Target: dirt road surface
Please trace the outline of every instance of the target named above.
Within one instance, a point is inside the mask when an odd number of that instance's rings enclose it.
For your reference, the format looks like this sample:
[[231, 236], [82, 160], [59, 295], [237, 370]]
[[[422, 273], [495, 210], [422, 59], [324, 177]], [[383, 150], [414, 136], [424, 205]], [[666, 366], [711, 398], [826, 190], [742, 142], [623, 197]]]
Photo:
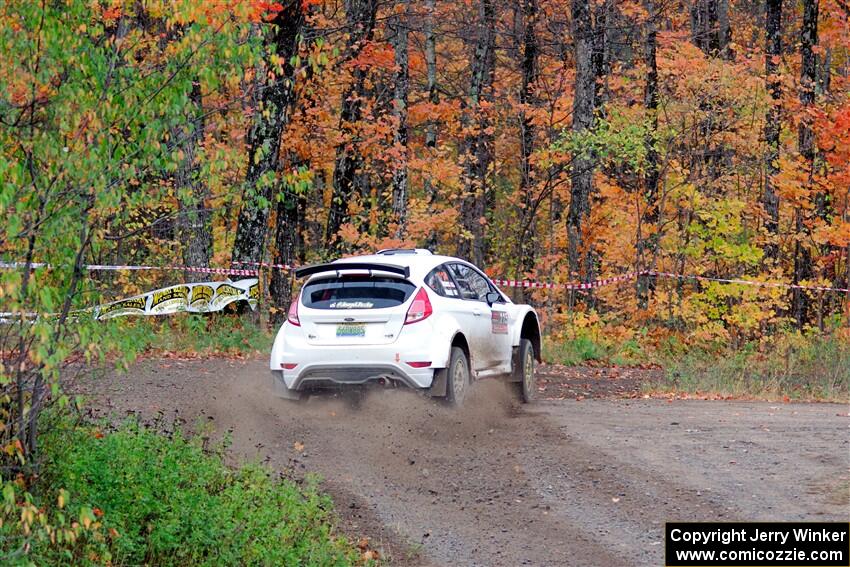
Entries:
[[407, 390], [376, 390], [362, 397], [325, 395], [297, 405], [272, 397], [266, 360], [212, 360], [142, 360], [126, 374], [105, 373], [77, 384], [100, 414], [118, 420], [131, 413], [146, 419], [185, 420], [189, 429], [205, 422], [219, 434], [231, 431], [234, 457], [258, 460], [296, 478], [311, 471], [324, 477], [323, 487], [334, 497], [344, 530], [356, 537], [365, 536], [396, 565], [548, 565], [621, 566], [663, 565], [663, 522], [670, 520], [845, 520], [850, 519], [850, 420], [846, 405], [628, 399], [570, 399], [519, 405], [507, 385], [492, 381], [475, 383], [469, 404], [458, 412]]

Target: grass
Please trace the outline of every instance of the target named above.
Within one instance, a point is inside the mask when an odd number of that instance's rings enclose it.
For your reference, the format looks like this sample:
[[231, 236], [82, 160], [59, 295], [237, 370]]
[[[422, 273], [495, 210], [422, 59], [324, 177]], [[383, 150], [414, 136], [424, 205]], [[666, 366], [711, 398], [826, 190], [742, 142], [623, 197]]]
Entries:
[[746, 398], [812, 400], [846, 402], [850, 399], [850, 340], [838, 330], [827, 335], [784, 332], [758, 342], [751, 342], [736, 350], [723, 345], [696, 347], [670, 338], [659, 345], [644, 345], [634, 339], [618, 342], [586, 335], [556, 341], [551, 338], [544, 340], [544, 361], [570, 366], [597, 364], [622, 366], [656, 364], [664, 368], [663, 381], [644, 385], [645, 390], [660, 393], [685, 393]]
[[743, 349], [714, 352], [692, 350], [676, 356], [666, 357], [663, 363], [665, 370], [665, 381], [656, 386], [669, 391], [695, 393], [709, 393], [737, 397], [745, 397], [846, 402], [850, 399], [850, 341], [837, 334], [829, 336], [789, 334], [779, 336], [765, 344], [748, 344]]
[[160, 353], [173, 353], [191, 355], [242, 355], [259, 352], [264, 353], [270, 352], [273, 340], [273, 336], [264, 323], [249, 315], [240, 315], [229, 313], [216, 313], [206, 314], [184, 313], [162, 317], [118, 318], [104, 322], [111, 327], [113, 332], [120, 333], [124, 336], [124, 344], [130, 343], [131, 347], [126, 350], [135, 353], [149, 351]]
[[590, 363], [599, 363], [622, 366], [641, 364], [649, 361], [649, 356], [639, 342], [633, 339], [616, 343], [603, 341], [587, 336], [578, 336], [574, 338], [556, 340], [549, 338], [544, 338], [543, 351], [543, 358], [547, 362], [569, 366], [575, 366]]
[[95, 565], [105, 564], [192, 565], [296, 565], [341, 566], [357, 563], [357, 549], [335, 531], [331, 500], [317, 491], [314, 481], [300, 486], [289, 480], [274, 477], [269, 470], [253, 464], [233, 469], [224, 464], [222, 450], [206, 451], [199, 442], [178, 432], [166, 436], [131, 422], [107, 434], [91, 426], [53, 426], [43, 438], [43, 471], [31, 496], [36, 509], [46, 510], [51, 523], [70, 527], [72, 519], [88, 528], [72, 537], [54, 537], [63, 531], [38, 529], [38, 521], [26, 530], [17, 522], [18, 506], [6, 507], [6, 516], [0, 527], [0, 561], [9, 557], [26, 540], [29, 549], [9, 563]]

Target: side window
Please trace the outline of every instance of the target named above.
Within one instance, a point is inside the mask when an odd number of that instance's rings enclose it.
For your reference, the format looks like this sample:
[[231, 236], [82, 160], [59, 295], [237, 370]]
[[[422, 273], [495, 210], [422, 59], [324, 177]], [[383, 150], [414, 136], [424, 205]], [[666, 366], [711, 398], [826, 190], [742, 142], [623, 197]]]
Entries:
[[486, 301], [486, 294], [490, 291], [490, 287], [486, 279], [474, 270], [464, 264], [449, 264], [449, 268], [459, 288], [461, 298], [482, 301]]
[[457, 289], [448, 272], [445, 266], [438, 266], [427, 275], [425, 279], [426, 284], [439, 295], [446, 297], [459, 297]]

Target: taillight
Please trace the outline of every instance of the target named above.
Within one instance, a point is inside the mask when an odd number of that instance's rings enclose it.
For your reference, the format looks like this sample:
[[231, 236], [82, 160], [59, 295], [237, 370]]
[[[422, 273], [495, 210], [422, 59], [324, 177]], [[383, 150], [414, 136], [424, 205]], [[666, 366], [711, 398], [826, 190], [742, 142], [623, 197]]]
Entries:
[[300, 321], [298, 313], [298, 304], [300, 301], [300, 292], [296, 298], [291, 302], [288, 313], [287, 319], [292, 325], [296, 326], [300, 326]]
[[420, 288], [409, 308], [406, 314], [405, 325], [421, 321], [427, 318], [433, 313], [433, 309], [427, 293], [424, 288]]

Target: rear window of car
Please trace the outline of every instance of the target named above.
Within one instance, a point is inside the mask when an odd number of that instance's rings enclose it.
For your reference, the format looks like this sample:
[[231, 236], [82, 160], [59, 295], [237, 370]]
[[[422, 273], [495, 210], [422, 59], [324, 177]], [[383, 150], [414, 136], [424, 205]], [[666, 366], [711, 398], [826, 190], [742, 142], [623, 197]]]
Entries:
[[302, 293], [302, 302], [307, 308], [340, 310], [349, 309], [374, 309], [394, 307], [402, 304], [412, 295], [417, 286], [403, 279], [374, 277], [365, 276], [350, 276], [316, 280], [308, 282], [304, 287]]

